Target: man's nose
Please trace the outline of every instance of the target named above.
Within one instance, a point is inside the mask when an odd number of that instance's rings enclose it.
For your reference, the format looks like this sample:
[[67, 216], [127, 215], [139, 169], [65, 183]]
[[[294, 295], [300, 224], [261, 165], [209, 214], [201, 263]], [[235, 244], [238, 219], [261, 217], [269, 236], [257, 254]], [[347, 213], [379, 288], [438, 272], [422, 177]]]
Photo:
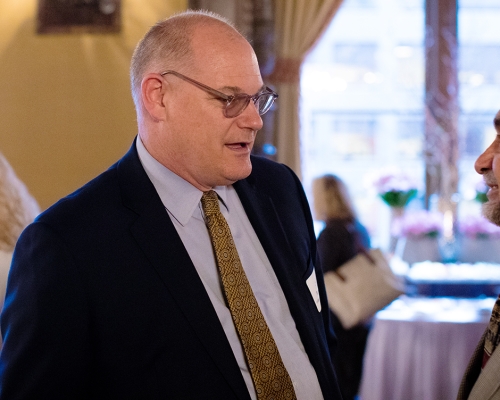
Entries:
[[488, 148], [479, 156], [474, 165], [475, 170], [478, 174], [482, 174], [492, 168], [493, 153], [492, 153], [490, 148]]
[[254, 102], [250, 101], [248, 105], [239, 116], [240, 118], [243, 117], [241, 120], [245, 126], [250, 128], [253, 130], [257, 131], [261, 129], [263, 125], [263, 122], [258, 110], [258, 108]]

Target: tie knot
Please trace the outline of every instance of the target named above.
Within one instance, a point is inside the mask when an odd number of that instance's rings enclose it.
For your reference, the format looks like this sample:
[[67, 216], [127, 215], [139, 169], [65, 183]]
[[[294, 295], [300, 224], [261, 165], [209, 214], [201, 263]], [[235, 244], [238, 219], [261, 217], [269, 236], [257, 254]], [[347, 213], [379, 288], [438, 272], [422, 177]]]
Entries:
[[212, 215], [220, 212], [217, 193], [215, 191], [211, 190], [210, 191], [204, 192], [202, 196], [201, 201], [202, 207], [205, 214], [206, 215]]

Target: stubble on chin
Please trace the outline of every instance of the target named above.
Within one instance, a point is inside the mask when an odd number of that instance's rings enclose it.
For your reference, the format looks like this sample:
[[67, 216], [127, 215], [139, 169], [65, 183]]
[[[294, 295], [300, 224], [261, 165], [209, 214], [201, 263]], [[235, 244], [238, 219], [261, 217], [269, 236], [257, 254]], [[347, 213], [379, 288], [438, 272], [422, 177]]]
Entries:
[[483, 204], [482, 208], [482, 212], [483, 216], [496, 225], [500, 226], [500, 200], [494, 201], [489, 200], [489, 201]]
[[[482, 215], [496, 225], [500, 226], [500, 199], [495, 196], [494, 200], [489, 199], [486, 203], [483, 204], [482, 209]], [[492, 170], [489, 170], [483, 173], [483, 177], [484, 183], [488, 186], [492, 187], [498, 185], [496, 178]]]

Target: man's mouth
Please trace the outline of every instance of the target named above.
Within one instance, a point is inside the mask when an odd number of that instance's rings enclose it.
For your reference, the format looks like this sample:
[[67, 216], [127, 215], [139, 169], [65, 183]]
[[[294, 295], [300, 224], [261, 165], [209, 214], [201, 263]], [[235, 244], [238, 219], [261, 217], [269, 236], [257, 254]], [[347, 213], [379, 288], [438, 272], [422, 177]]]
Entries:
[[249, 145], [248, 143], [244, 142], [237, 142], [233, 143], [229, 143], [225, 145], [231, 149], [236, 150], [247, 149]]
[[487, 181], [485, 180], [484, 182], [486, 186], [487, 186], [491, 189], [498, 189], [498, 185], [496, 181]]
[[483, 180], [484, 184], [490, 188], [490, 189], [494, 190], [498, 189], [498, 183], [492, 171], [488, 171], [483, 174]]
[[496, 184], [489, 182], [485, 182], [486, 184], [489, 188], [488, 192], [486, 194], [488, 198], [488, 200], [492, 201], [492, 200], [497, 198], [498, 196], [498, 184]]

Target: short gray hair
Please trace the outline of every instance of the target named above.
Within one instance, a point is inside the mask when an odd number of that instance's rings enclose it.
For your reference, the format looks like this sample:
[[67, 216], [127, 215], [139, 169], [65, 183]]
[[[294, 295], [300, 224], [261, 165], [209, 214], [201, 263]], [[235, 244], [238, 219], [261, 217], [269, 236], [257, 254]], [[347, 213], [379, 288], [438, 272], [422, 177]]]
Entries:
[[135, 48], [132, 58], [130, 70], [131, 87], [132, 95], [136, 109], [140, 111], [140, 99], [141, 83], [145, 74], [152, 70], [159, 72], [170, 69], [187, 68], [193, 63], [192, 56], [191, 41], [194, 28], [204, 25], [216, 25], [230, 27], [236, 34], [240, 35], [235, 26], [222, 16], [212, 12], [201, 10], [187, 10], [160, 21], [152, 26]]

